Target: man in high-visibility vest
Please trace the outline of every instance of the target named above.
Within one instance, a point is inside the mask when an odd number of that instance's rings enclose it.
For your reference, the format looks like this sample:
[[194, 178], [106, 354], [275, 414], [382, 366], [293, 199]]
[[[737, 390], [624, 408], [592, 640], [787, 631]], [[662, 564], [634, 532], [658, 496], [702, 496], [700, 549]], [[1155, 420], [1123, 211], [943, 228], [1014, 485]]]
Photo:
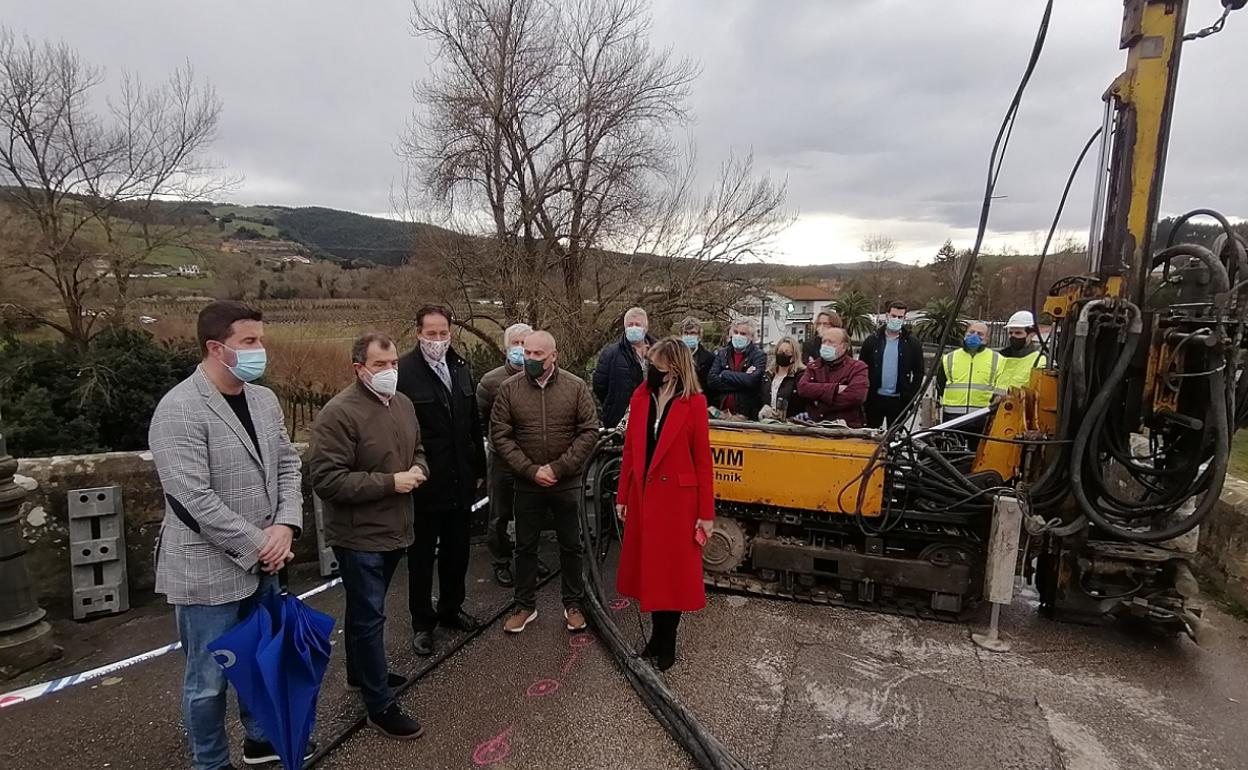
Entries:
[[1005, 326], [1010, 338], [1000, 352], [1003, 368], [997, 382], [998, 387], [1005, 389], [1016, 387], [1027, 387], [1030, 382], [1032, 369], [1047, 365], [1047, 360], [1041, 353], [1039, 344], [1036, 340], [1036, 329], [1034, 317], [1030, 311], [1020, 310], [1012, 315]]
[[962, 347], [945, 354], [937, 377], [937, 387], [941, 395], [943, 419], [947, 421], [990, 405], [993, 396], [999, 392], [997, 381], [1003, 369], [1001, 355], [987, 347], [988, 327], [984, 322], [975, 321], [968, 324]]

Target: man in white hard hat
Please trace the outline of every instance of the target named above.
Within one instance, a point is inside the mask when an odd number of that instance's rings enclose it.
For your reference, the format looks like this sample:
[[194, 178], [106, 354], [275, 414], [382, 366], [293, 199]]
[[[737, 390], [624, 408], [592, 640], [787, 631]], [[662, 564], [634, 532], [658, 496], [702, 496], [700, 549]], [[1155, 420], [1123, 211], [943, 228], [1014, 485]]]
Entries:
[[1025, 387], [1029, 385], [1032, 369], [1046, 365], [1046, 360], [1040, 351], [1040, 347], [1036, 339], [1036, 329], [1034, 316], [1030, 311], [1020, 310], [1013, 314], [1007, 322], [1006, 327], [1009, 337], [1006, 345], [999, 352], [1002, 358], [1003, 369], [999, 375], [997, 382], [998, 388]]

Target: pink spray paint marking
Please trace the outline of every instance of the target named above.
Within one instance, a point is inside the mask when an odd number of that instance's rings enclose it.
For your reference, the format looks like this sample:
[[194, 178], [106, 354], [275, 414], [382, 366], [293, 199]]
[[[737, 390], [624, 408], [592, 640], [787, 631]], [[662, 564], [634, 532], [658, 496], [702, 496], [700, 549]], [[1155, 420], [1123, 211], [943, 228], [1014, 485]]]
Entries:
[[[472, 754], [472, 762], [479, 767], [485, 767], [499, 763], [507, 759], [511, 753], [510, 736], [515, 726], [511, 724], [501, 733], [477, 745]], [[562, 670], [563, 674], [568, 674], [580, 656], [580, 650], [587, 647], [595, 642], [595, 638], [587, 633], [573, 635], [568, 641], [572, 653]], [[556, 693], [561, 687], [559, 680], [549, 679], [540, 679], [531, 684], [525, 691], [526, 697], [541, 697]], [[622, 601], [628, 606], [628, 599], [617, 599], [612, 604]]]
[[525, 693], [527, 697], [540, 697], [555, 693], [560, 687], [560, 682], [552, 679], [539, 679], [528, 687]]
[[572, 654], [561, 670], [564, 675], [569, 674], [580, 655], [580, 650], [594, 643], [594, 637], [588, 634], [579, 634], [571, 637], [569, 641], [569, 645], [573, 650]]
[[613, 611], [621, 611], [631, 606], [631, 601], [626, 598], [619, 598], [612, 600], [609, 604], [609, 608]]
[[508, 739], [514, 726], [508, 726], [503, 732], [477, 745], [472, 754], [472, 760], [477, 767], [484, 767], [501, 762], [508, 758], [511, 752], [511, 745]]

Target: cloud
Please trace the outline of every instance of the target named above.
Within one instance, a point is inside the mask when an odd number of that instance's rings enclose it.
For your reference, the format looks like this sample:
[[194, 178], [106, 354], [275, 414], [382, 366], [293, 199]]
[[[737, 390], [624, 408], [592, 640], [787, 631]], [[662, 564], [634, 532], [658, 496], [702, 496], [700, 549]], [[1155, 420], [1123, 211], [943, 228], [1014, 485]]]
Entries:
[[[1024, 66], [1043, 6], [1042, 0], [960, 0], [956, 3], [904, 3], [897, 0], [664, 0], [655, 3], [655, 43], [701, 62], [703, 72], [690, 97], [698, 120], [689, 128], [709, 177], [729, 153], [754, 151], [758, 167], [786, 179], [799, 222], [780, 242], [786, 262], [858, 259], [857, 242], [865, 232], [886, 232], [898, 240], [904, 257], [932, 253], [947, 236], [966, 243], [976, 223], [990, 145]], [[88, 4], [73, 0], [7, 0], [6, 24], [39, 38], [64, 39], [114, 76], [124, 69], [158, 80], [188, 59], [217, 88], [225, 103], [222, 136], [212, 153], [247, 180], [236, 196], [244, 202], [331, 206], [355, 211], [389, 211], [391, 186], [400, 174], [394, 147], [413, 109], [412, 84], [429, 70], [429, 51], [409, 33], [409, 1], [271, 0], [261, 3], [190, 4], [132, 0]], [[1013, 242], [1047, 226], [1070, 164], [1101, 118], [1101, 94], [1126, 61], [1118, 46], [1120, 3], [1057, 3], [1046, 51], [1025, 99], [994, 206], [992, 238]], [[1226, 87], [1229, 78], [1248, 69], [1248, 11], [1232, 15], [1225, 32], [1186, 48], [1162, 210], [1174, 212], [1206, 205], [1243, 215], [1247, 198], [1243, 172], [1226, 160], [1240, 148], [1227, 117], [1248, 112], [1248, 90]], [[1072, 195], [1064, 227], [1087, 228], [1091, 174], [1085, 173]], [[1189, 27], [1204, 26], [1220, 9], [1212, 1], [1193, 4]]]

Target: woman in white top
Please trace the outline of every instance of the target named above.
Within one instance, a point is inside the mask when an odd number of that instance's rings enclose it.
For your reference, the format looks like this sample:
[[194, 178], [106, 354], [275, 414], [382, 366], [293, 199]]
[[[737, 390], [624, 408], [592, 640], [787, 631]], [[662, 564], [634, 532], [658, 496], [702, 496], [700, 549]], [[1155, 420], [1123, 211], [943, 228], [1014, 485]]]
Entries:
[[762, 382], [762, 399], [766, 407], [770, 407], [772, 417], [781, 420], [797, 415], [804, 411], [804, 406], [796, 391], [796, 385], [805, 367], [801, 361], [801, 344], [793, 337], [784, 337], [777, 343]]

